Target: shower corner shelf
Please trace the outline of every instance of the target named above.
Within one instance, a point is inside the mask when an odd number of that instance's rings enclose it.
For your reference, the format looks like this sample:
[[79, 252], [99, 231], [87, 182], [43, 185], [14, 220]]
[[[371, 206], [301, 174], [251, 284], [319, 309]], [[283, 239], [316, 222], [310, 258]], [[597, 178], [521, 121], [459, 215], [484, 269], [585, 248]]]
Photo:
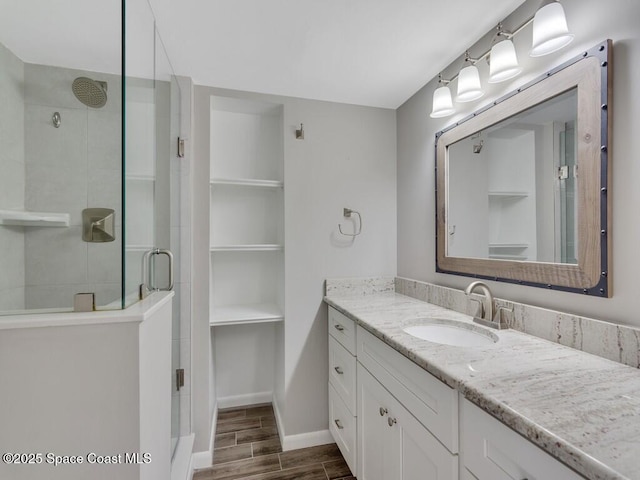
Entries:
[[210, 326], [217, 326], [262, 323], [284, 321], [284, 316], [282, 310], [276, 304], [266, 303], [261, 304], [235, 305], [213, 307], [211, 312], [210, 321]]
[[70, 223], [70, 215], [66, 213], [34, 212], [7, 210], [0, 210], [0, 225], [13, 226], [36, 227], [68, 227]]

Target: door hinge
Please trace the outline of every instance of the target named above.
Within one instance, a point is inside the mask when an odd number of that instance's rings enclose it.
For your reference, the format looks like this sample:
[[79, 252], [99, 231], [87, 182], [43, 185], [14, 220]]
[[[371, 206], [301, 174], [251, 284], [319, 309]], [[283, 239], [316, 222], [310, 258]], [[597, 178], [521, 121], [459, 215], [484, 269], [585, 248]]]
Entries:
[[567, 179], [569, 176], [569, 167], [565, 165], [558, 168], [558, 178], [561, 180]]
[[183, 388], [184, 384], [184, 369], [180, 368], [181, 369], [176, 369], [176, 389], [178, 392], [182, 386]]
[[185, 139], [178, 137], [177, 142], [177, 157], [182, 159], [185, 155]]

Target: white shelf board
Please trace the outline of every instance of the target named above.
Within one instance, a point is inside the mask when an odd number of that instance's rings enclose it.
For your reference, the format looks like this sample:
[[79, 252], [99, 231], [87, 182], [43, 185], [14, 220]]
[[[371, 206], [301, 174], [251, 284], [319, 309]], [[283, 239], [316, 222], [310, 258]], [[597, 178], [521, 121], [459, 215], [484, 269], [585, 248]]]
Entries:
[[527, 243], [489, 243], [489, 248], [499, 249], [516, 248], [522, 249], [524, 248], [528, 248], [529, 244]]
[[527, 257], [523, 255], [511, 255], [503, 254], [505, 255], [499, 254], [490, 254], [489, 257], [490, 259], [507, 260], [525, 260], [529, 257]]
[[211, 246], [210, 249], [211, 252], [240, 252], [247, 251], [245, 252], [256, 251], [281, 251], [284, 249], [283, 245], [277, 244], [256, 244], [254, 245], [223, 245]]
[[125, 248], [126, 251], [136, 252], [137, 251], [147, 251], [152, 249], [154, 247], [151, 245], [126, 245]]
[[498, 198], [524, 198], [529, 196], [529, 192], [515, 191], [489, 191], [488, 193], [489, 197]]
[[16, 226], [51, 227], [68, 227], [70, 222], [70, 215], [66, 213], [33, 212], [9, 210], [0, 210], [0, 225]]
[[210, 326], [232, 325], [258, 323], [283, 321], [284, 315], [282, 311], [277, 305], [266, 303], [264, 304], [232, 305], [228, 306], [213, 306], [210, 318]]
[[128, 181], [154, 182], [155, 180], [155, 176], [151, 175], [142, 175], [126, 174], [125, 176], [125, 180]]
[[284, 185], [282, 181], [269, 180], [253, 179], [236, 179], [218, 178], [214, 178], [210, 180], [210, 185], [214, 186], [217, 185], [223, 185], [236, 186], [251, 187], [274, 188], [283, 188]]

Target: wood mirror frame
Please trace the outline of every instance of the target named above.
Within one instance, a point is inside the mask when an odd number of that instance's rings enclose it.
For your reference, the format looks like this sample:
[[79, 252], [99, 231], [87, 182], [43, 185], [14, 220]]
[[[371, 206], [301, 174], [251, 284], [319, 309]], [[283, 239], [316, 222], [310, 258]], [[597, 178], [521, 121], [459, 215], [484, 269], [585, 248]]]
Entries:
[[[608, 264], [610, 205], [608, 200], [610, 181], [611, 98], [612, 94], [610, 76], [612, 49], [611, 40], [606, 40], [587, 51], [436, 134], [436, 272], [445, 273], [606, 297], [611, 296], [610, 279]], [[448, 226], [447, 215], [449, 146], [457, 142], [573, 88], [577, 89], [577, 161], [579, 176], [577, 192], [578, 214], [578, 264], [457, 257], [447, 255]]]

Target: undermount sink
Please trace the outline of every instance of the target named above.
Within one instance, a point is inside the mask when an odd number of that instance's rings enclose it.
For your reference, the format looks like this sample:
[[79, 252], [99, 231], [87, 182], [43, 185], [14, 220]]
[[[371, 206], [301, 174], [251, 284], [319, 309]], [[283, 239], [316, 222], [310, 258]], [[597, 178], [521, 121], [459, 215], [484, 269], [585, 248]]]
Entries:
[[404, 332], [415, 337], [435, 343], [452, 346], [466, 347], [483, 346], [488, 346], [497, 342], [500, 338], [493, 333], [472, 325], [445, 319], [433, 319], [421, 324], [407, 327], [403, 329]]

